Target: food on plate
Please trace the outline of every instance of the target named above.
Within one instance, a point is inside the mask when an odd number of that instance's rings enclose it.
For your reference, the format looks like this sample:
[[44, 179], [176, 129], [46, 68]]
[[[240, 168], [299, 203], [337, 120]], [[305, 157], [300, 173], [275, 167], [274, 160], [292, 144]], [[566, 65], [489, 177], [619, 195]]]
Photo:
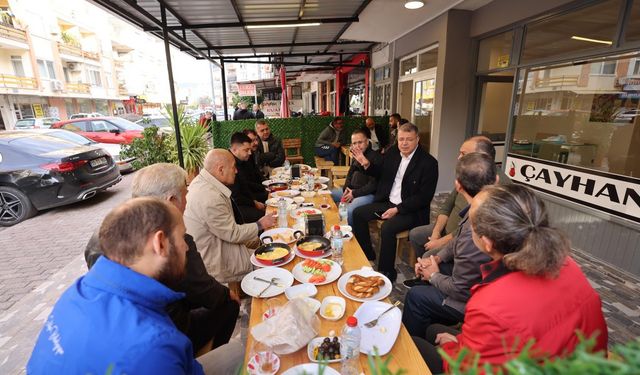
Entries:
[[307, 251], [315, 251], [323, 247], [323, 244], [318, 242], [305, 242], [303, 243], [298, 245], [298, 247], [300, 250]]
[[266, 252], [261, 253], [256, 255], [256, 258], [262, 260], [273, 260], [281, 258], [286, 256], [289, 252], [285, 248], [279, 247], [274, 247], [273, 250]]
[[298, 217], [302, 216], [309, 215], [317, 214], [319, 212], [313, 209], [307, 209], [305, 210], [300, 210], [296, 212], [296, 216]]
[[338, 337], [325, 337], [320, 345], [314, 347], [313, 352], [314, 358], [319, 361], [324, 360], [331, 360], [340, 359], [340, 343]]
[[303, 272], [313, 275], [309, 278], [308, 282], [314, 284], [322, 283], [326, 281], [326, 277], [327, 273], [331, 271], [332, 265], [332, 261], [324, 260], [320, 260], [318, 261], [310, 259], [306, 259], [302, 264], [302, 268]]
[[308, 281], [310, 283], [317, 284], [322, 283], [326, 281], [326, 275], [314, 275], [310, 277]]
[[273, 242], [280, 242], [289, 243], [295, 240], [294, 235], [290, 232], [281, 232], [283, 233], [278, 233], [271, 236], [273, 240]]
[[346, 286], [346, 291], [351, 295], [357, 298], [369, 298], [371, 297], [380, 291], [380, 287], [384, 285], [384, 279], [379, 276], [373, 276], [367, 277], [355, 274], [348, 279]]
[[323, 311], [324, 315], [329, 318], [335, 318], [341, 316], [343, 313], [343, 309], [341, 305], [337, 303], [327, 303]]
[[277, 196], [284, 197], [290, 197], [292, 195], [291, 192], [287, 191], [279, 191], [275, 193]]

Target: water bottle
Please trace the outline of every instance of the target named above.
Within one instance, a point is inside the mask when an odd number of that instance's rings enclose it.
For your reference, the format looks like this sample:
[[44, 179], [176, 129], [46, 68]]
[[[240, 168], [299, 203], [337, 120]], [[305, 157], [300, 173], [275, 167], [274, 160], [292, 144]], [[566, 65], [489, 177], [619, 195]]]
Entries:
[[291, 166], [289, 160], [285, 159], [283, 167], [284, 167], [285, 174], [290, 178], [291, 176]]
[[342, 331], [340, 351], [341, 359], [341, 375], [356, 375], [360, 374], [359, 367], [360, 343], [361, 339], [361, 334], [356, 317], [350, 315]]
[[343, 236], [339, 226], [335, 224], [331, 233], [332, 260], [342, 266], [343, 262]]
[[283, 228], [289, 227], [288, 226], [287, 211], [287, 202], [284, 198], [280, 198], [278, 202], [278, 227]]
[[313, 175], [314, 174], [307, 174], [306, 178], [307, 188], [308, 191], [314, 191], [315, 183], [315, 179]]
[[343, 225], [347, 224], [348, 208], [348, 204], [345, 200], [341, 200], [339, 204], [339, 216], [340, 224]]

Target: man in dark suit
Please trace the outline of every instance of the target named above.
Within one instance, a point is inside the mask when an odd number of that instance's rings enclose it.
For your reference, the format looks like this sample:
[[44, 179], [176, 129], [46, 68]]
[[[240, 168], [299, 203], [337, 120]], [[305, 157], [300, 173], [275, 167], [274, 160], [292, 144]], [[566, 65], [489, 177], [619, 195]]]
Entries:
[[264, 175], [262, 173], [258, 168], [257, 154], [260, 141], [257, 133], [252, 129], [243, 129], [243, 133], [251, 139], [251, 154], [250, 159], [236, 166], [238, 172], [237, 177], [245, 179], [250, 189], [259, 202], [264, 202], [268, 197], [268, 193], [262, 183], [265, 179]]
[[397, 275], [395, 268], [396, 242], [396, 234], [419, 225], [428, 224], [430, 204], [435, 192], [438, 176], [438, 162], [419, 145], [418, 127], [410, 123], [398, 127], [397, 145], [389, 149], [385, 154], [381, 164], [371, 164], [360, 150], [353, 150], [352, 155], [365, 169], [369, 174], [379, 177], [374, 203], [357, 208], [354, 212], [354, 233], [359, 243], [369, 260], [375, 260], [376, 256], [372, 249], [368, 223], [372, 220], [380, 219], [384, 220], [381, 231], [380, 252], [377, 269], [395, 282]]
[[382, 151], [388, 145], [389, 139], [389, 134], [384, 127], [380, 124], [376, 124], [373, 118], [369, 117], [365, 121], [365, 128], [368, 133], [368, 137], [370, 141], [371, 147], [373, 151]]
[[258, 221], [265, 213], [266, 208], [264, 202], [259, 199], [264, 198], [253, 193], [248, 183], [249, 175], [247, 175], [248, 168], [248, 164], [253, 162], [250, 160], [251, 154], [251, 140], [247, 135], [242, 132], [237, 132], [232, 134], [230, 141], [230, 146], [229, 150], [235, 158], [237, 171], [234, 183], [229, 187], [231, 191], [231, 197], [237, 206], [242, 218], [242, 223], [252, 223]]

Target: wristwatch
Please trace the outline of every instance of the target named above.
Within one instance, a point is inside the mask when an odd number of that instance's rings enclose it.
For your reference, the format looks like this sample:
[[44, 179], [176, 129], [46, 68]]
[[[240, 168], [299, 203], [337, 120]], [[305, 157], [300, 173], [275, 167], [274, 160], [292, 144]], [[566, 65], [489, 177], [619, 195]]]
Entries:
[[429, 279], [428, 281], [430, 282], [435, 274], [439, 272], [438, 271], [434, 271], [436, 272], [433, 272], [430, 274]]

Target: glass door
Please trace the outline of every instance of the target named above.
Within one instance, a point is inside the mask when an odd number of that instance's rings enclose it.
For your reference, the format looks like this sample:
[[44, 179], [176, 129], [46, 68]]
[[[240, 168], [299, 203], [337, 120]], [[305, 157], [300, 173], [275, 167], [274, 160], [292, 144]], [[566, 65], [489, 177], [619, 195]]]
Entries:
[[430, 149], [430, 140], [433, 117], [435, 93], [435, 78], [425, 79], [426, 80], [415, 81], [414, 85], [413, 118], [413, 123], [419, 128], [420, 143], [428, 153]]

